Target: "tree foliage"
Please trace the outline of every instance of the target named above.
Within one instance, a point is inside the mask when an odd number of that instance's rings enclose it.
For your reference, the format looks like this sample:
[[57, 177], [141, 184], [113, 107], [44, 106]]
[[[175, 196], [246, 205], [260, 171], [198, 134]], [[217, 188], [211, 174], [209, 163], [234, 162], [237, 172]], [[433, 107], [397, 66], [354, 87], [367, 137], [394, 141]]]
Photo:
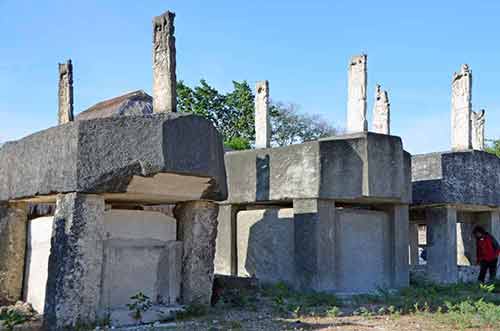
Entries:
[[487, 146], [485, 146], [485, 151], [492, 154], [497, 155], [495, 156], [500, 157], [500, 139], [491, 139], [487, 140]]
[[[234, 149], [250, 149], [255, 140], [254, 115], [254, 95], [247, 81], [239, 82], [233, 81], [233, 90], [223, 95], [204, 80], [200, 80], [200, 84], [192, 89], [181, 81], [177, 83], [178, 111], [194, 113], [209, 119], [223, 136], [225, 145]], [[320, 117], [301, 114], [295, 104], [271, 103], [270, 110], [272, 132], [271, 141], [273, 146], [282, 146], [314, 140], [322, 137], [335, 135], [337, 131], [334, 127]]]

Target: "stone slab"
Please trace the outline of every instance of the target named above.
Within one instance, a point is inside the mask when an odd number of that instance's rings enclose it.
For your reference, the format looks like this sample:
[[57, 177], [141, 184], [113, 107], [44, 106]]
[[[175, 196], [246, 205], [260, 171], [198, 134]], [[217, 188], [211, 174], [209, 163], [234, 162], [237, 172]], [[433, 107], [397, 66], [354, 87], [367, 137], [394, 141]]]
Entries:
[[367, 132], [324, 139], [318, 141], [278, 148], [232, 152], [226, 153], [225, 159], [228, 178], [229, 203], [246, 203], [297, 199], [304, 198], [315, 198], [358, 201], [408, 202], [411, 197], [409, 185], [410, 176], [409, 155], [403, 151], [401, 139], [398, 137]]
[[156, 114], [145, 116], [133, 116], [102, 118], [74, 122], [38, 132], [20, 140], [6, 143], [0, 149], [0, 201], [28, 198], [43, 195], [51, 195], [56, 192], [113, 193], [126, 193], [133, 179], [148, 178], [165, 173], [203, 178], [203, 183], [196, 186], [198, 191], [190, 196], [185, 196], [182, 200], [199, 199], [207, 199], [222, 200], [226, 198], [226, 182], [223, 155], [222, 138], [209, 121], [196, 115], [172, 114]]
[[500, 205], [500, 159], [494, 155], [481, 151], [476, 151], [432, 153], [412, 156], [412, 180], [413, 204], [419, 205], [434, 204], [463, 204], [496, 207]]
[[294, 253], [295, 249], [294, 218], [293, 208], [267, 208], [265, 209], [251, 210], [238, 212], [236, 224], [237, 231], [236, 235], [237, 245], [237, 276], [244, 277], [254, 277], [264, 283], [274, 283], [282, 281], [289, 284], [293, 284], [295, 279], [295, 263]]

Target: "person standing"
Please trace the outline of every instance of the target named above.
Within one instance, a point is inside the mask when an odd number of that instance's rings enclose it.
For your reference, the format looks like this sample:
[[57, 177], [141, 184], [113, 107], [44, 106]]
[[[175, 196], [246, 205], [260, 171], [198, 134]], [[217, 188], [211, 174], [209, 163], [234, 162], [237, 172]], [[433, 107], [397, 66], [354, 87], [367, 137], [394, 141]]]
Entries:
[[480, 226], [476, 226], [473, 231], [473, 233], [476, 239], [477, 253], [477, 260], [480, 265], [480, 271], [478, 279], [480, 283], [485, 283], [486, 274], [489, 270], [489, 281], [492, 282], [496, 279], [498, 257], [500, 253], [500, 247], [496, 239], [483, 228]]

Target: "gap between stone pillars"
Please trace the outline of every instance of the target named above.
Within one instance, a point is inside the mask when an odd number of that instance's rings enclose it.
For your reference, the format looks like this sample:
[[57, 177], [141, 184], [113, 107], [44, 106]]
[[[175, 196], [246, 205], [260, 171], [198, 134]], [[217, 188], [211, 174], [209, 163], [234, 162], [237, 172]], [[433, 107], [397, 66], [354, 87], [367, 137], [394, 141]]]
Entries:
[[418, 223], [410, 223], [409, 226], [409, 261], [410, 265], [418, 265], [419, 263], [419, 241], [418, 243], [419, 235], [419, 227]]
[[336, 223], [335, 212], [335, 202], [332, 200], [310, 199], [297, 199], [293, 201], [295, 232], [295, 276], [296, 282], [295, 287], [301, 290], [332, 291], [336, 289], [335, 264], [335, 234]]
[[65, 330], [76, 325], [96, 322], [100, 302], [103, 256], [103, 222], [105, 207], [105, 202], [103, 196], [76, 193], [58, 195], [51, 242], [51, 249], [48, 268], [48, 275], [44, 315], [44, 330]]
[[457, 282], [458, 278], [457, 257], [457, 236], [456, 238], [457, 211], [455, 207], [449, 206], [445, 206], [426, 209], [427, 237], [427, 273], [430, 280], [442, 283], [452, 283]]
[[236, 225], [236, 220], [237, 214], [241, 207], [230, 204], [219, 204], [218, 223], [215, 256], [215, 274], [237, 276], [237, 270]]
[[22, 298], [24, 267], [25, 263], [27, 227], [27, 204], [23, 203], [2, 203], [0, 206], [0, 306], [14, 303]]
[[184, 304], [210, 304], [211, 300], [214, 276], [214, 264], [218, 219], [217, 220], [219, 205], [215, 203], [207, 201], [191, 201], [177, 204], [174, 212], [175, 216], [178, 221], [178, 240], [183, 241], [183, 251], [181, 281], [181, 302]]

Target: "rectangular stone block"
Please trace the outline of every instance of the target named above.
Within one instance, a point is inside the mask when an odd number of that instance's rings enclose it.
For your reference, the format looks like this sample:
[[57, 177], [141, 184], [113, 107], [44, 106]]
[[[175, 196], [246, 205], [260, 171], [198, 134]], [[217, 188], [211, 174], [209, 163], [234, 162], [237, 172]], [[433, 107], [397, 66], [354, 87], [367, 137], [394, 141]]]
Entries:
[[177, 304], [180, 302], [181, 294], [182, 265], [183, 251], [183, 243], [179, 241], [172, 241], [167, 243], [161, 255], [158, 271], [159, 291], [160, 303], [171, 305]]
[[238, 210], [238, 206], [225, 204], [223, 205], [219, 205], [218, 226], [217, 233], [215, 257], [215, 274], [226, 275], [236, 275], [236, 215]]
[[236, 235], [237, 243], [237, 275], [241, 277], [255, 277], [260, 281], [267, 283], [274, 283], [282, 281], [291, 285], [294, 283], [295, 277], [295, 248], [294, 215], [293, 209], [289, 208], [267, 208], [263, 209], [251, 210], [237, 212], [237, 231]]
[[21, 299], [23, 284], [23, 275], [25, 260], [26, 237], [27, 217], [27, 205], [21, 204], [0, 204], [0, 306], [14, 303]]

